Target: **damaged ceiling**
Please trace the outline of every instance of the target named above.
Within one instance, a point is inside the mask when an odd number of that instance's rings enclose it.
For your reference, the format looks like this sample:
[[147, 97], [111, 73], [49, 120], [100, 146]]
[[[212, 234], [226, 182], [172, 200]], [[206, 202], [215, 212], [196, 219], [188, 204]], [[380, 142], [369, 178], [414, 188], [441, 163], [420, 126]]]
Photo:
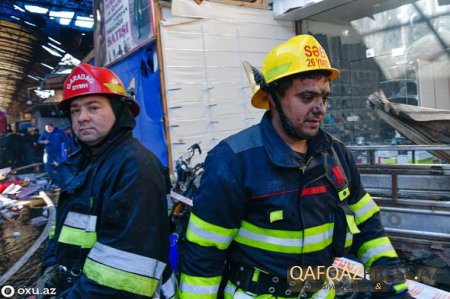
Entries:
[[1, 0], [0, 5], [0, 110], [6, 111], [8, 115], [16, 116], [31, 106], [39, 103], [43, 100], [34, 91], [45, 88], [43, 81], [53, 73], [66, 68], [64, 61], [70, 55], [81, 61], [93, 48], [93, 37], [92, 0], [33, 0], [21, 1]]

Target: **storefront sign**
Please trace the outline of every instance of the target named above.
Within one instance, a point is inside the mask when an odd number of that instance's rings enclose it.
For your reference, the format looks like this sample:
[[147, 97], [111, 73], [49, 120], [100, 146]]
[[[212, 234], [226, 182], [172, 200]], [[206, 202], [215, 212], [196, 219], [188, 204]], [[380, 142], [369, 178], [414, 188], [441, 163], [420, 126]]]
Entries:
[[109, 65], [140, 47], [154, 37], [153, 12], [151, 0], [94, 0], [95, 14], [95, 31], [94, 35], [95, 55], [95, 61], [97, 66], [105, 66]]

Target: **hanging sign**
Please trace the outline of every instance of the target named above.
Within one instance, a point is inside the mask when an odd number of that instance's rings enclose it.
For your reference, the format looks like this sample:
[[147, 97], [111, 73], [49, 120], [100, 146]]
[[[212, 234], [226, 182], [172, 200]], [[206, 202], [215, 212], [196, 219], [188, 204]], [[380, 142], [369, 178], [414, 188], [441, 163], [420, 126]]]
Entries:
[[98, 66], [107, 66], [129, 54], [155, 37], [154, 30], [152, 0], [94, 0], [95, 26], [94, 38], [95, 56], [95, 64]]

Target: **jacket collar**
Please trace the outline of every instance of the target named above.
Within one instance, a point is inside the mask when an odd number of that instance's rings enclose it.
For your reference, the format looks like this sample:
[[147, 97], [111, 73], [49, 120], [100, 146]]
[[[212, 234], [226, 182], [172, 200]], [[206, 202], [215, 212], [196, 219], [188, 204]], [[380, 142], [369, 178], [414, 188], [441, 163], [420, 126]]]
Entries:
[[[276, 131], [271, 122], [270, 111], [269, 109], [264, 115], [259, 125], [261, 131], [262, 141], [269, 157], [272, 163], [278, 166], [285, 167], [297, 167], [302, 166], [298, 161], [296, 153], [289, 147]], [[332, 137], [321, 129], [320, 128], [318, 134], [309, 140], [308, 141], [308, 158], [319, 153], [327, 150], [331, 147], [332, 141]]]

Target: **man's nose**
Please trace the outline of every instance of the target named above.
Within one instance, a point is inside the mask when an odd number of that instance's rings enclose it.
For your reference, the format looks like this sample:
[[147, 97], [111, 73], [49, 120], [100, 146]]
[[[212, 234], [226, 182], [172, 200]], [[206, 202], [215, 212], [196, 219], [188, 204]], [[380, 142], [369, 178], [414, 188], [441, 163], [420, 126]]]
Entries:
[[323, 99], [319, 99], [314, 102], [314, 107], [313, 105], [312, 112], [315, 114], [324, 114], [325, 110], [325, 106], [326, 104], [321, 100]]
[[78, 121], [80, 122], [84, 122], [88, 120], [89, 120], [89, 114], [87, 110], [88, 109], [82, 108], [81, 107], [78, 117]]

